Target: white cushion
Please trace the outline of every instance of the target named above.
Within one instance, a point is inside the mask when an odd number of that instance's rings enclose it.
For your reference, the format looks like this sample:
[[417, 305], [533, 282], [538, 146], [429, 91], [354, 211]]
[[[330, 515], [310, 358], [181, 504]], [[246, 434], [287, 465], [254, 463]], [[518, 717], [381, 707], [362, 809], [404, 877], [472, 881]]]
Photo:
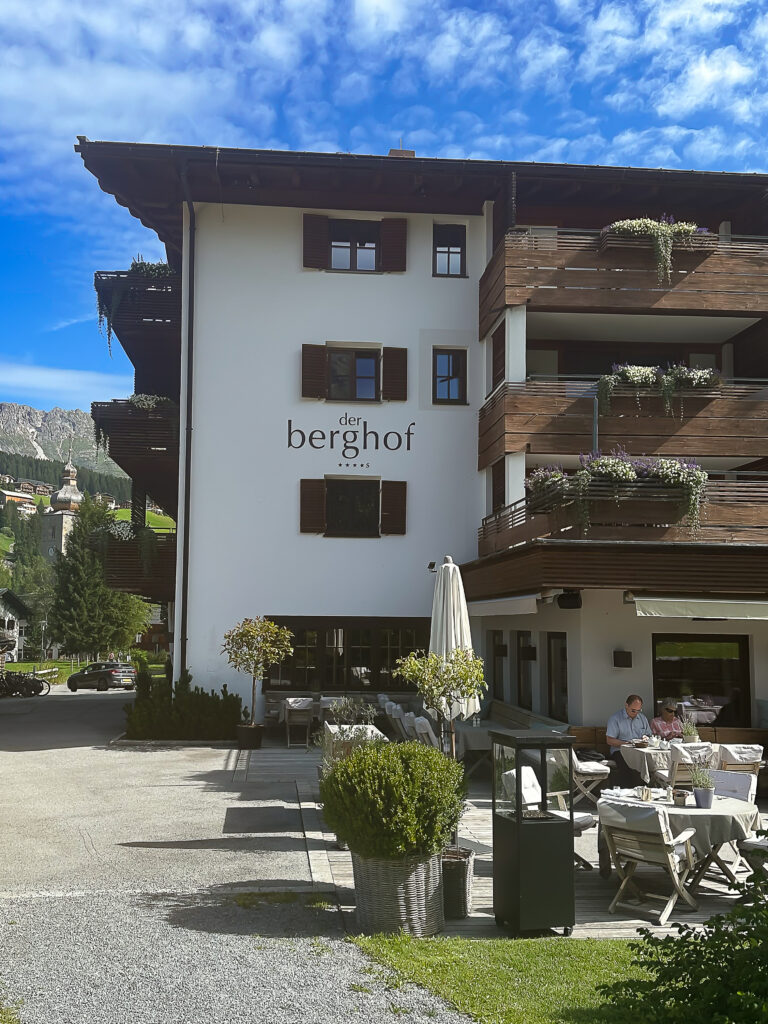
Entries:
[[611, 767], [597, 762], [579, 761], [578, 766], [574, 765], [574, 774], [585, 775], [589, 775], [597, 777], [607, 777], [611, 771]]
[[755, 744], [720, 744], [720, 753], [721, 761], [736, 763], [748, 764], [763, 760], [763, 746]]

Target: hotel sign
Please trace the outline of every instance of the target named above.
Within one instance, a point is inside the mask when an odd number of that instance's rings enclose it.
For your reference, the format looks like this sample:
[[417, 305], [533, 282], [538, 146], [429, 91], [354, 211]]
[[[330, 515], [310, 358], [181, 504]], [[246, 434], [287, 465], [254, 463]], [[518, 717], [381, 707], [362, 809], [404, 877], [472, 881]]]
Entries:
[[320, 428], [310, 429], [295, 426], [292, 419], [287, 420], [287, 448], [294, 449], [310, 448], [320, 451], [330, 451], [345, 459], [352, 459], [378, 451], [411, 451], [416, 422], [410, 422], [404, 431], [393, 430], [385, 431], [370, 428], [367, 421], [361, 417], [345, 413], [339, 419], [339, 427], [328, 430]]

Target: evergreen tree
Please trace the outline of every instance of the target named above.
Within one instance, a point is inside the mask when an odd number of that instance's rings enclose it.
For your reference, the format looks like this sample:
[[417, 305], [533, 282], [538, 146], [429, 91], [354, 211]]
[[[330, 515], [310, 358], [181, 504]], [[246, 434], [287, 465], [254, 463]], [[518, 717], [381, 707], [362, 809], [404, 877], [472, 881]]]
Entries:
[[68, 652], [95, 652], [127, 648], [134, 643], [136, 634], [146, 627], [149, 607], [139, 598], [112, 590], [104, 584], [103, 557], [96, 541], [99, 531], [107, 528], [112, 516], [106, 507], [85, 495], [68, 538], [66, 553], [58, 558], [55, 568], [55, 582], [53, 600], [48, 619], [50, 636], [56, 638]]

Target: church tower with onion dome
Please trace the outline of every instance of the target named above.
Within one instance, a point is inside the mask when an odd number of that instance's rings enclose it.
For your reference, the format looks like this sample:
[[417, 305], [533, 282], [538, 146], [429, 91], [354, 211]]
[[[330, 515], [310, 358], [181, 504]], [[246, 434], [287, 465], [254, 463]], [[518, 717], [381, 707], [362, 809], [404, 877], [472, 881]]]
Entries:
[[74, 518], [83, 500], [83, 495], [77, 487], [77, 471], [71, 460], [71, 447], [69, 459], [63, 471], [61, 487], [51, 495], [49, 508], [44, 515], [40, 543], [40, 553], [49, 561], [53, 561], [57, 555], [65, 552], [68, 537], [74, 524]]

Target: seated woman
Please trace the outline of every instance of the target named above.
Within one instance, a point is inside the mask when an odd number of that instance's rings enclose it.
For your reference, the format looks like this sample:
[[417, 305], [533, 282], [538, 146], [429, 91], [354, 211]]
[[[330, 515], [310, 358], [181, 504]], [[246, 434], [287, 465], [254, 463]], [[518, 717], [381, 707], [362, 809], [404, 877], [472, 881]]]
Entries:
[[682, 724], [680, 720], [676, 715], [677, 702], [673, 699], [669, 699], [662, 702], [659, 716], [652, 719], [651, 725], [652, 733], [659, 736], [665, 740], [669, 740], [682, 737]]

